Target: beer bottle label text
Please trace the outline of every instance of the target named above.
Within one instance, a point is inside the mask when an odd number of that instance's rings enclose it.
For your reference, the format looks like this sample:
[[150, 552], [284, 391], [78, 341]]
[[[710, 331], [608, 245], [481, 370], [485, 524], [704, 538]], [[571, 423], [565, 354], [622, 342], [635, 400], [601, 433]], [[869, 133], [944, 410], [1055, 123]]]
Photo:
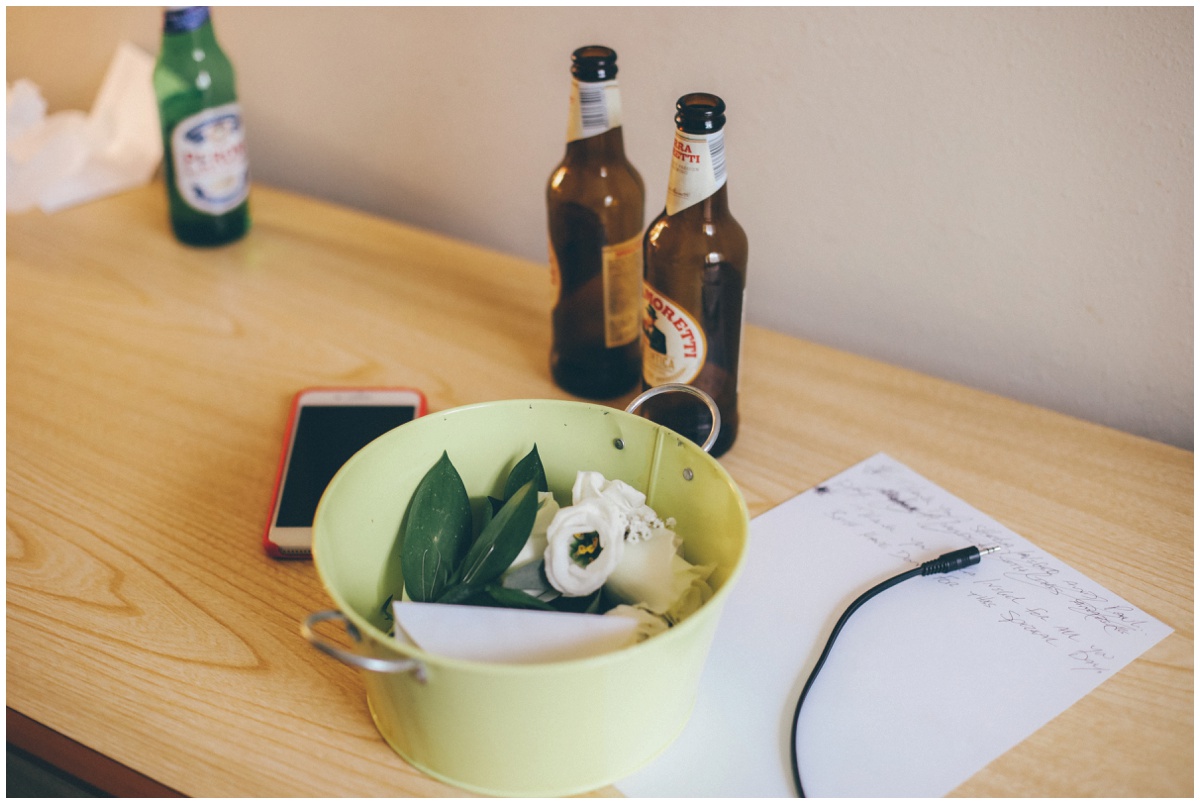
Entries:
[[188, 205], [200, 212], [215, 215], [223, 214], [237, 207], [247, 199], [249, 190], [249, 167], [240, 105], [235, 102], [204, 110], [181, 121], [172, 132], [171, 146], [176, 185], [180, 195]]
[[725, 138], [722, 130], [709, 134], [690, 134], [676, 130], [668, 182], [666, 209], [668, 215], [673, 215], [708, 198], [724, 185], [726, 180], [723, 143]]
[[667, 383], [688, 383], [694, 380], [704, 366], [707, 352], [707, 342], [702, 327], [680, 305], [660, 293], [648, 284], [644, 284], [642, 329], [643, 333], [643, 376], [647, 385], [655, 386]]

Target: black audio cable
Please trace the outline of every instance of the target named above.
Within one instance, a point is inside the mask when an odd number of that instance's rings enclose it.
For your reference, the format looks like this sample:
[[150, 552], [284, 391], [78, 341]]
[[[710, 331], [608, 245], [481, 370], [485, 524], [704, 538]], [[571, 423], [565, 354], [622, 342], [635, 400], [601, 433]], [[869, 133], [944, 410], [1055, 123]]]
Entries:
[[983, 548], [971, 547], [950, 552], [924, 563], [913, 569], [895, 576], [876, 585], [854, 600], [835, 624], [825, 646], [799, 696], [793, 715], [790, 740], [791, 748], [790, 754], [793, 783], [798, 797], [805, 797], [800, 778], [797, 755], [797, 730], [801, 708], [818, 674], [829, 655], [835, 641], [846, 622], [862, 605], [880, 593], [904, 581], [917, 577], [951, 572], [978, 564], [983, 556], [998, 551], [998, 546]]

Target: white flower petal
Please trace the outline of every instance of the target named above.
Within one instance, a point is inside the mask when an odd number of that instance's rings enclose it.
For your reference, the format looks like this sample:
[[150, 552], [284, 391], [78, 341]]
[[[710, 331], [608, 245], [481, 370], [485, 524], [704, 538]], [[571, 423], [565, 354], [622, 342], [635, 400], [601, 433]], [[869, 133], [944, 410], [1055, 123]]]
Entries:
[[677, 624], [690, 615], [711, 598], [714, 592], [707, 580], [714, 570], [716, 564], [692, 565], [680, 556], [676, 556], [673, 572], [672, 603], [664, 614], [667, 620], [673, 624]]
[[600, 472], [579, 471], [574, 485], [572, 489], [572, 503], [576, 505], [586, 499], [600, 497], [604, 486], [608, 482]]
[[[609, 481], [601, 490], [601, 496], [613, 500], [621, 509], [625, 513], [632, 513], [645, 506], [647, 496], [620, 479]], [[650, 512], [653, 516], [653, 511], [647, 508]]]
[[[544, 555], [544, 565], [547, 579], [554, 588], [568, 596], [585, 596], [600, 588], [620, 561], [624, 547], [624, 523], [618, 511], [607, 500], [596, 497], [585, 499], [574, 505], [559, 510], [550, 523], [547, 534], [548, 542]], [[598, 554], [585, 566], [581, 566], [572, 556], [577, 534], [598, 533]]]
[[665, 530], [658, 533], [652, 538], [627, 541], [620, 563], [608, 579], [607, 589], [622, 601], [631, 604], [643, 604], [650, 610], [660, 614], [666, 611], [674, 601], [674, 581], [673, 574], [676, 549], [672, 534]]
[[581, 500], [601, 497], [614, 503], [623, 514], [627, 515], [645, 506], [646, 495], [623, 481], [616, 479], [609, 481], [600, 472], [579, 471], [572, 491], [573, 504], [578, 504]]
[[604, 616], [624, 616], [636, 619], [638, 623], [635, 633], [637, 641], [640, 642], [666, 630], [670, 625], [664, 617], [648, 611], [643, 607], [621, 604], [607, 611]]

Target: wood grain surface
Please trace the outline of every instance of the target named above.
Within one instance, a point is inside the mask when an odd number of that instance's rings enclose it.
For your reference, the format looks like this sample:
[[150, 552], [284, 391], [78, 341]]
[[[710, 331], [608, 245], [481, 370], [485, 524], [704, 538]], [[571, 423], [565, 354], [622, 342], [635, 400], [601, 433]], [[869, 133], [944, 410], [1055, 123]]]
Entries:
[[[260, 542], [290, 396], [309, 385], [407, 385], [425, 390], [432, 410], [507, 398], [565, 398], [548, 373], [550, 286], [545, 267], [321, 202], [261, 187], [252, 195], [253, 231], [237, 245], [208, 250], [182, 247], [169, 234], [162, 188], [149, 187], [49, 216], [36, 212], [7, 217], [7, 704], [12, 710], [179, 793], [194, 796], [461, 796], [410, 767], [386, 746], [372, 725], [358, 672], [316, 653], [298, 634], [302, 617], [331, 604], [310, 562], [277, 562], [263, 555]], [[1193, 453], [750, 326], [745, 337], [741, 433], [723, 461], [756, 514], [882, 450], [1169, 624], [1175, 633], [955, 791], [964, 796], [1191, 796], [1193, 792]]]

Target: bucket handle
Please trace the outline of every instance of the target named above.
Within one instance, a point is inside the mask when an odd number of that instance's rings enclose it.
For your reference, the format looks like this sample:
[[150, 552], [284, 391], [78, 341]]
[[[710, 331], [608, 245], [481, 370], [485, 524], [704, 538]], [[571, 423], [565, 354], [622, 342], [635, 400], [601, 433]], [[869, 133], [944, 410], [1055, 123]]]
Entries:
[[312, 628], [319, 623], [328, 620], [340, 620], [348, 634], [357, 642], [361, 642], [361, 635], [355, 625], [339, 610], [324, 610], [309, 615], [301, 624], [301, 633], [315, 648], [340, 661], [345, 664], [364, 670], [383, 673], [411, 673], [421, 684], [426, 682], [426, 671], [423, 663], [413, 659], [388, 659], [366, 656], [350, 652], [323, 640]]
[[713, 398], [705, 392], [693, 386], [680, 383], [668, 383], [650, 388], [633, 399], [625, 409], [629, 413], [633, 413], [643, 404], [652, 397], [669, 392], [682, 392], [690, 394], [700, 399], [708, 408], [712, 416], [713, 422], [711, 432], [701, 446], [705, 452], [709, 452], [716, 441], [721, 427], [721, 418], [719, 410]]

